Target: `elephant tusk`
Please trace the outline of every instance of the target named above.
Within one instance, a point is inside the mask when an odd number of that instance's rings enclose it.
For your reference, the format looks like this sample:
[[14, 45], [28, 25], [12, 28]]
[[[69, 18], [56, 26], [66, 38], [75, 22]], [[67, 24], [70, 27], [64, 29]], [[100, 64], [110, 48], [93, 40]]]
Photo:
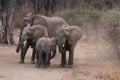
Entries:
[[24, 41], [23, 44], [26, 44], [27, 41]]
[[66, 46], [64, 45], [63, 43], [62, 47]]
[[53, 55], [53, 51], [51, 51], [51, 55]]

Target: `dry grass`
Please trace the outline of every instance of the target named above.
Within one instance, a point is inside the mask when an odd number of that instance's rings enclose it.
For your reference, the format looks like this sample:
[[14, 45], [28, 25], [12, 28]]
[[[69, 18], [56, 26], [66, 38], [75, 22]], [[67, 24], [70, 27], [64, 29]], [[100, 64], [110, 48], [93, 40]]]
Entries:
[[105, 70], [99, 73], [95, 76], [98, 80], [120, 80], [120, 68], [114, 68], [116, 69], [106, 70]]

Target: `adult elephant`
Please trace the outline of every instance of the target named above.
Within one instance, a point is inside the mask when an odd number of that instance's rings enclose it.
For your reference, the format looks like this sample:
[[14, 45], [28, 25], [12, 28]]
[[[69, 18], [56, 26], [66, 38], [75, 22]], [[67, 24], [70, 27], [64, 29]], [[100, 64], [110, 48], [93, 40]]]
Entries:
[[[23, 20], [21, 24], [21, 29], [19, 38], [19, 42], [16, 50], [17, 54], [20, 50], [20, 49], [25, 49], [23, 48], [23, 44], [20, 43], [21, 39], [22, 32], [25, 26], [29, 24], [32, 26], [33, 25], [41, 25], [47, 29], [48, 35], [49, 37], [53, 37], [56, 36], [57, 33], [64, 24], [64, 26], [68, 26], [68, 25], [65, 20], [59, 17], [49, 17], [43, 16], [39, 14], [34, 14], [30, 13], [26, 15]], [[28, 46], [29, 43], [32, 43], [32, 41], [27, 41], [26, 47], [27, 46]], [[34, 59], [32, 59], [32, 62], [34, 62]], [[33, 48], [33, 52], [34, 54], [34, 50]], [[21, 54], [22, 54], [22, 50], [21, 50]]]
[[74, 53], [74, 49], [76, 45], [78, 40], [82, 37], [82, 30], [77, 26], [70, 26], [66, 27], [62, 27], [56, 37], [58, 45], [59, 50], [62, 56], [61, 59], [61, 65], [62, 67], [66, 67], [66, 51], [70, 51], [69, 52], [68, 67], [71, 68], [73, 67], [73, 61]]
[[68, 25], [64, 19], [60, 17], [49, 17], [38, 14], [36, 14], [34, 15], [29, 13], [29, 15], [25, 16], [24, 19], [24, 23], [34, 25], [40, 25], [44, 26], [47, 30], [49, 38], [50, 37], [54, 37], [56, 34], [64, 24], [64, 26], [68, 26]]
[[[20, 63], [24, 63], [25, 56], [26, 52], [30, 45], [33, 49], [34, 51], [34, 53], [32, 55], [31, 61], [33, 61], [34, 61], [35, 57], [35, 46], [36, 42], [39, 38], [43, 36], [48, 37], [47, 31], [46, 30], [43, 26], [39, 25], [35, 25], [31, 27], [29, 26], [25, 27], [22, 33], [21, 37], [20, 44], [24, 44], [25, 40], [26, 41], [26, 45], [22, 48], [25, 48], [20, 51], [22, 51], [21, 54], [21, 58]], [[35, 62], [33, 62], [33, 63], [34, 63]]]

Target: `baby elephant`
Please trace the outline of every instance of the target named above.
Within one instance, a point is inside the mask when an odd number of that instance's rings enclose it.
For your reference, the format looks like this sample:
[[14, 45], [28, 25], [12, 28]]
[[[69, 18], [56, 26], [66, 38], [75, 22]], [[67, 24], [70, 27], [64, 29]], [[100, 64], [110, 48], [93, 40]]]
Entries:
[[[56, 45], [57, 45], [57, 43], [55, 38], [47, 38], [47, 37], [42, 37], [42, 38], [40, 38], [37, 40], [37, 43], [36, 43], [36, 59], [38, 60], [36, 61], [36, 67], [41, 67], [42, 66], [44, 68], [48, 67], [50, 65], [50, 59], [54, 57], [56, 52]], [[54, 52], [53, 54], [52, 52]], [[52, 54], [51, 53], [52, 53]]]

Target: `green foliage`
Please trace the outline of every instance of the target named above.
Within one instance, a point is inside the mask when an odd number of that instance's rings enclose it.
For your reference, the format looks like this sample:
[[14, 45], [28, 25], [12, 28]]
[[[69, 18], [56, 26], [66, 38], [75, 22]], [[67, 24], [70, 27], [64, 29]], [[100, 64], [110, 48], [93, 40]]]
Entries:
[[68, 23], [72, 25], [76, 25], [81, 26], [86, 23], [95, 23], [99, 21], [101, 16], [101, 13], [97, 10], [85, 10], [73, 9], [75, 10], [71, 9], [73, 10], [66, 10], [61, 13], [60, 12], [56, 13], [56, 15], [64, 18]]
[[112, 10], [110, 10], [106, 13], [113, 18], [120, 18], [120, 11]]

